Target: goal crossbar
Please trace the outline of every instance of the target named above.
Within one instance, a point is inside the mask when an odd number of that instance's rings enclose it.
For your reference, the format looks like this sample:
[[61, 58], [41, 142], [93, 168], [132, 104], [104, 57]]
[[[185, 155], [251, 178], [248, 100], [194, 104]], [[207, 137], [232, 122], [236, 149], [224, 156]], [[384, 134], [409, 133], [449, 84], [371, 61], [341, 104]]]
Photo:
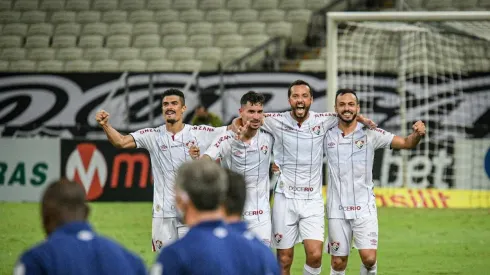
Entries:
[[337, 51], [338, 23], [350, 21], [391, 21], [406, 22], [423, 21], [427, 22], [444, 21], [490, 21], [490, 12], [484, 11], [470, 11], [460, 12], [456, 11], [420, 12], [415, 12], [329, 12], [326, 14], [327, 18], [327, 78], [328, 85], [327, 102], [327, 111], [334, 111], [335, 93], [337, 89], [337, 73], [338, 63]]

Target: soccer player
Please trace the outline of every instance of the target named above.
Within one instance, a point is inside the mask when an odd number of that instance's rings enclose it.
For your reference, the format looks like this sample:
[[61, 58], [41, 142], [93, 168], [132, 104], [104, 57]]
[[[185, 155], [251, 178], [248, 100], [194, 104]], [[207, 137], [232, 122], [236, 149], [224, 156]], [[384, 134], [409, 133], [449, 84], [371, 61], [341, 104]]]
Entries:
[[202, 158], [208, 158], [214, 160], [220, 159], [221, 165], [226, 168], [230, 169], [244, 176], [247, 184], [247, 194], [243, 213], [243, 218], [248, 224], [248, 228], [253, 232], [261, 239], [263, 243], [270, 247], [271, 243], [271, 217], [269, 199], [269, 190], [270, 184], [269, 171], [271, 155], [274, 139], [271, 134], [259, 129], [263, 118], [263, 113], [264, 95], [251, 91], [242, 96], [240, 101], [241, 107], [239, 111], [243, 123], [242, 127], [245, 129], [237, 141], [236, 134], [231, 131], [224, 135], [215, 139], [204, 154]]
[[182, 238], [162, 249], [151, 271], [152, 275], [190, 274], [199, 275], [227, 275], [231, 274], [238, 275], [266, 275], [271, 274], [267, 268], [266, 260], [257, 252], [256, 245], [248, 239], [228, 227], [224, 222], [224, 205], [228, 184], [227, 172], [215, 162], [203, 159], [185, 163], [178, 169], [176, 180], [176, 205], [181, 218], [191, 227], [187, 234]]
[[40, 274], [94, 275], [101, 274], [131, 274], [146, 275], [146, 269], [141, 259], [128, 251], [118, 244], [94, 232], [87, 220], [89, 213], [89, 208], [85, 201], [86, 195], [83, 187], [76, 183], [65, 180], [60, 180], [49, 185], [43, 195], [41, 202], [42, 222], [47, 238], [44, 242], [25, 252], [20, 258], [14, 270], [13, 275]]
[[252, 242], [253, 242], [257, 250], [256, 254], [263, 258], [266, 261], [268, 272], [264, 274], [280, 274], [280, 268], [276, 258], [268, 246], [264, 245], [262, 241], [255, 237], [255, 234], [247, 229], [248, 226], [246, 222], [242, 220], [242, 214], [244, 211], [244, 207], [246, 203], [247, 194], [245, 178], [240, 174], [231, 170], [227, 169], [226, 170], [228, 177], [228, 190], [224, 205], [225, 205], [225, 220], [230, 228], [243, 235]]
[[[289, 275], [294, 255], [294, 245], [303, 241], [306, 255], [306, 262], [303, 270], [303, 274], [320, 274], [324, 235], [324, 226], [325, 220], [322, 193], [323, 138], [327, 130], [337, 125], [338, 121], [336, 113], [317, 113], [309, 110], [313, 100], [313, 92], [307, 82], [300, 80], [292, 82], [288, 90], [288, 100], [292, 110], [281, 113], [266, 113], [262, 128], [272, 134], [275, 140], [273, 149], [274, 161], [279, 167], [281, 173], [275, 191], [274, 205], [272, 211], [272, 246], [277, 248], [277, 253], [282, 269], [282, 274]], [[370, 121], [358, 115], [359, 122], [368, 125], [374, 124]], [[242, 124], [241, 119], [237, 119], [234, 124]]]
[[377, 148], [413, 149], [425, 134], [425, 124], [418, 120], [413, 126], [413, 133], [405, 138], [397, 136], [378, 128], [374, 129], [368, 129], [356, 122], [356, 117], [360, 110], [359, 103], [356, 93], [349, 89], [340, 89], [336, 95], [335, 107], [339, 120], [337, 126], [327, 131], [324, 141], [324, 150], [326, 155], [328, 167], [327, 209], [328, 227], [327, 252], [331, 254], [331, 275], [344, 275], [350, 250], [352, 238], [354, 238], [355, 246], [358, 250], [362, 261], [360, 275], [377, 274], [376, 255], [378, 239], [378, 227], [377, 212], [372, 175], [374, 153]]
[[174, 185], [175, 172], [183, 162], [199, 157], [197, 147], [206, 148], [216, 136], [224, 134], [227, 130], [227, 126], [216, 128], [205, 126], [193, 126], [183, 123], [183, 114], [186, 109], [184, 94], [180, 90], [170, 89], [164, 92], [162, 96], [162, 111], [166, 124], [155, 128], [148, 128], [136, 131], [128, 135], [122, 135], [109, 124], [109, 114], [103, 109], [96, 114], [96, 120], [105, 132], [110, 142], [117, 148], [143, 148], [149, 151], [152, 165], [152, 173], [154, 180], [152, 235], [152, 251], [158, 251], [164, 246], [185, 234], [187, 228], [176, 219]]

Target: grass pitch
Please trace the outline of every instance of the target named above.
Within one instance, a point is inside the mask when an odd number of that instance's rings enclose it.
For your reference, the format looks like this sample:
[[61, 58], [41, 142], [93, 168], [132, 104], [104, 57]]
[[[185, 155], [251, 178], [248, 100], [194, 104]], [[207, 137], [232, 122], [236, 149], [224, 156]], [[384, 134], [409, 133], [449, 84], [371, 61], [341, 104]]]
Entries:
[[[378, 273], [383, 275], [422, 274], [490, 274], [490, 211], [486, 209], [470, 210], [435, 209], [404, 209], [382, 208], [379, 211], [379, 232]], [[149, 267], [157, 256], [151, 251], [151, 203], [92, 203], [90, 221], [98, 232], [116, 240], [142, 257]], [[41, 227], [38, 203], [0, 203], [0, 238], [3, 242], [0, 246], [0, 275], [10, 274], [18, 257], [24, 250], [42, 240], [44, 236]], [[302, 269], [305, 259], [303, 246], [297, 245], [291, 274], [302, 274]], [[360, 261], [356, 250], [352, 250], [346, 274], [359, 274]], [[322, 274], [329, 274], [329, 256], [324, 254]]]

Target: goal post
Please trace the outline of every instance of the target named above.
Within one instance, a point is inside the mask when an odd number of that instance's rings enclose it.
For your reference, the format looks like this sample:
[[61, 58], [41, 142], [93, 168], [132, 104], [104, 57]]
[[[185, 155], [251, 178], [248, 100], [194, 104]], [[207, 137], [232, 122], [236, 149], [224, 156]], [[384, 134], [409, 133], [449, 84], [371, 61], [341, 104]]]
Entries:
[[474, 139], [486, 137], [485, 141], [477, 141], [487, 144], [488, 134], [474, 135], [475, 121], [486, 119], [480, 110], [490, 108], [488, 89], [473, 90], [475, 83], [490, 79], [490, 11], [462, 11], [418, 12], [331, 12], [327, 13], [327, 47], [326, 51], [327, 111], [334, 111], [335, 93], [339, 88], [351, 88], [357, 91], [360, 99], [361, 113], [371, 118], [387, 131], [403, 136], [410, 134], [412, 125], [416, 120], [422, 120], [426, 124], [427, 134], [416, 149], [397, 152], [386, 150], [382, 153], [382, 167], [378, 168], [381, 179], [374, 185], [385, 187], [490, 190], [490, 180], [480, 172], [482, 164], [476, 163], [482, 153]]

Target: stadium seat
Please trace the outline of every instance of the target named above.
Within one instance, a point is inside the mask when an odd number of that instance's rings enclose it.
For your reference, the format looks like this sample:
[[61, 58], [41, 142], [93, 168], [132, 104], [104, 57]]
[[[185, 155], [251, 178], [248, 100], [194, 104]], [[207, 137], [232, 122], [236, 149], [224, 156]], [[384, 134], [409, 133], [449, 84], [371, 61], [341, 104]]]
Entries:
[[39, 4], [37, 0], [16, 0], [14, 3], [13, 10], [20, 11], [37, 10]]
[[42, 11], [30, 10], [32, 11], [26, 11], [21, 14], [20, 22], [23, 23], [30, 24], [41, 23], [46, 21], [46, 13]]
[[66, 4], [65, 5], [65, 10], [74, 11], [85, 11], [90, 10], [90, 5], [91, 1], [89, 0], [67, 0]]
[[215, 43], [215, 46], [223, 48], [238, 47], [242, 45], [242, 36], [237, 34], [230, 34], [226, 35], [222, 35], [218, 37]]
[[187, 45], [188, 47], [199, 48], [204, 47], [208, 47], [212, 46], [213, 42], [213, 37], [210, 35], [203, 34], [199, 34], [197, 35], [192, 35], [188, 38]]
[[80, 48], [71, 47], [69, 48], [62, 48], [57, 50], [56, 55], [56, 59], [59, 60], [66, 61], [71, 60], [75, 60], [82, 59], [83, 55], [83, 50]]
[[82, 24], [92, 23], [101, 21], [101, 12], [97, 11], [78, 11], [76, 15], [76, 22]]
[[120, 61], [123, 60], [131, 60], [138, 59], [139, 57], [140, 50], [136, 48], [117, 48], [113, 50], [111, 54], [111, 59]]
[[232, 15], [231, 11], [222, 9], [217, 9], [219, 10], [211, 10], [206, 13], [206, 15], [205, 20], [209, 22], [213, 22], [213, 23], [230, 21], [231, 19], [231, 15]]
[[155, 47], [153, 48], [145, 48], [141, 49], [140, 58], [143, 60], [148, 60], [146, 61], [153, 60], [164, 59], [166, 56], [167, 50], [164, 48], [159, 47]]
[[233, 21], [241, 23], [244, 22], [253, 22], [258, 20], [258, 11], [250, 9], [245, 9], [247, 10], [237, 10], [233, 13], [232, 18]]
[[88, 60], [91, 61], [109, 59], [110, 49], [106, 48], [89, 48], [84, 51], [83, 58]]
[[258, 10], [274, 9], [278, 8], [278, 0], [254, 0], [252, 6], [253, 9]]
[[[185, 34], [186, 32], [186, 30], [187, 24], [182, 22], [177, 21], [175, 22], [162, 23], [160, 30], [160, 34], [164, 35], [175, 34]], [[199, 24], [201, 23], [196, 23]]]
[[64, 69], [65, 72], [87, 72], [90, 70], [91, 66], [91, 62], [87, 60], [70, 60], [65, 62]]
[[92, 63], [91, 71], [94, 72], [115, 72], [118, 70], [119, 66], [119, 62], [115, 60], [105, 59], [107, 60], [97, 60]]
[[167, 58], [170, 60], [175, 60], [173, 61], [180, 60], [184, 60], [193, 59], [195, 54], [195, 50], [194, 48], [186, 47], [176, 47], [178, 48], [174, 48], [170, 49], [167, 55]]
[[299, 23], [303, 23], [308, 24], [310, 21], [311, 16], [312, 12], [310, 10], [304, 9], [296, 9], [298, 10], [294, 10], [288, 11], [285, 17], [285, 21], [290, 22]]
[[176, 10], [185, 10], [196, 9], [197, 7], [197, 0], [178, 0], [173, 2], [172, 8]]
[[310, 10], [313, 11], [319, 10], [325, 7], [330, 1], [331, 0], [305, 0], [305, 8]]
[[59, 35], [79, 35], [81, 30], [81, 25], [77, 23], [63, 23], [58, 25], [57, 25], [55, 29], [54, 34]]
[[139, 35], [135, 37], [133, 43], [133, 47], [141, 48], [150, 47], [155, 47], [159, 46], [160, 42], [160, 36], [156, 34], [146, 34], [142, 35]]
[[166, 48], [185, 47], [187, 40], [187, 36], [185, 35], [167, 35], [162, 38], [162, 46]]
[[83, 48], [95, 48], [102, 47], [104, 42], [104, 37], [101, 35], [81, 35], [78, 42], [78, 47]]
[[189, 10], [185, 10], [181, 12], [179, 17], [180, 21], [187, 22], [199, 22], [204, 20], [204, 12], [199, 10], [193, 9]]
[[325, 60], [321, 59], [314, 59], [312, 60], [301, 60], [300, 63], [298, 70], [302, 72], [318, 72], [325, 71], [326, 69], [325, 64]]
[[49, 21], [49, 22], [53, 24], [68, 23], [76, 22], [76, 13], [72, 11], [56, 11], [54, 12], [53, 12]]
[[49, 36], [53, 35], [53, 30], [54, 28], [52, 24], [48, 23], [37, 23], [39, 24], [34, 24], [30, 25], [28, 31], [27, 30], [27, 35], [49, 35]]
[[23, 37], [16, 35], [2, 35], [4, 34], [0, 35], [0, 49], [3, 48], [15, 48], [22, 47], [23, 41]]
[[212, 34], [213, 30], [213, 24], [208, 22], [200, 22], [196, 23], [190, 23], [187, 29], [187, 33], [188, 35], [203, 34]]
[[131, 37], [128, 35], [112, 35], [108, 37], [107, 37], [105, 46], [108, 48], [122, 48], [129, 47], [131, 43]]
[[3, 26], [2, 31], [2, 35], [11, 35], [26, 36], [28, 28], [28, 25], [23, 23], [11, 23]]
[[490, 0], [480, 0], [479, 2], [479, 6], [482, 8], [490, 8]]
[[171, 9], [172, 0], [147, 0], [147, 3], [146, 8], [149, 10], [160, 10]]
[[222, 57], [223, 64], [226, 65], [235, 60], [243, 56], [249, 52], [250, 50], [249, 48], [243, 47], [234, 47], [230, 48], [227, 48], [223, 50]]
[[132, 33], [133, 25], [129, 23], [114, 23], [108, 26], [108, 35], [121, 34], [131, 35]]
[[7, 71], [9, 66], [9, 62], [8, 61], [0, 60], [0, 71]]
[[28, 50], [27, 55], [27, 59], [38, 61], [43, 60], [50, 60], [54, 59], [55, 55], [55, 49], [49, 48], [36, 48]]
[[147, 67], [147, 71], [172, 71], [174, 66], [174, 61], [162, 59], [158, 59], [160, 60], [152, 60], [148, 62]]
[[93, 10], [108, 11], [112, 11], [117, 10], [118, 6], [118, 1], [116, 0], [93, 0], [92, 7]]
[[179, 21], [179, 12], [174, 10], [160, 10], [155, 12], [155, 22], [160, 23], [172, 22]]
[[235, 34], [237, 34], [238, 30], [238, 24], [233, 22], [223, 22], [219, 23], [215, 23], [213, 29], [213, 33], [216, 35]]
[[0, 60], [14, 61], [21, 60], [25, 59], [26, 55], [26, 50], [22, 48], [5, 48], [1, 50], [1, 55]]
[[145, 8], [145, 0], [120, 0], [119, 7], [122, 10], [133, 11], [137, 10], [141, 10]]
[[129, 13], [128, 22], [133, 23], [152, 22], [154, 22], [154, 12], [150, 10], [136, 10]]
[[195, 59], [199, 60], [202, 62], [201, 69], [204, 71], [214, 71], [218, 69], [218, 63], [219, 63], [221, 59], [222, 51], [220, 48], [214, 47], [208, 47], [206, 48], [201, 48], [197, 50], [196, 54]]
[[265, 32], [271, 36], [275, 36], [290, 37], [292, 33], [292, 24], [287, 22], [272, 22], [274, 23], [269, 23]]
[[285, 16], [285, 12], [281, 10], [275, 9], [271, 9], [267, 10], [263, 10], [259, 15], [259, 21], [268, 23], [270, 22], [274, 22], [283, 21]]
[[196, 70], [200, 70], [202, 65], [202, 62], [198, 60], [183, 60], [175, 62], [174, 71], [187, 72], [192, 72]]
[[220, 9], [225, 7], [225, 0], [201, 0], [199, 4], [199, 9], [202, 10], [211, 10]]
[[153, 22], [145, 22], [141, 23], [137, 23], [133, 25], [133, 32], [135, 35], [152, 34], [157, 34], [160, 32], [158, 31], [159, 27], [158, 24]]
[[281, 3], [279, 4], [279, 8], [285, 10], [292, 10], [301, 9], [305, 7], [305, 1], [303, 0], [281, 0]]
[[253, 48], [258, 46], [266, 42], [270, 39], [268, 35], [264, 34], [257, 34], [253, 35], [249, 35], [243, 36], [243, 38], [242, 45], [245, 47]]
[[56, 60], [44, 60], [39, 62], [38, 61], [36, 70], [39, 72], [63, 72], [63, 69], [64, 65], [62, 61]]
[[0, 11], [0, 23], [4, 24], [13, 23], [17, 23], [20, 21], [21, 13], [22, 12], [16, 11]]
[[241, 24], [241, 25], [239, 29], [239, 33], [242, 35], [256, 34], [260, 34], [265, 33], [265, 30], [266, 24], [261, 22], [248, 22]]
[[228, 0], [227, 4], [227, 8], [230, 10], [236, 10], [247, 9], [251, 9], [252, 5], [252, 4], [251, 0]]
[[31, 36], [26, 37], [26, 41], [24, 46], [26, 49], [35, 48], [45, 48], [49, 47], [50, 41], [50, 36], [42, 35], [35, 35]]
[[108, 32], [108, 25], [105, 23], [97, 22], [93, 22], [95, 23], [88, 23], [83, 26], [81, 34], [84, 35], [99, 35], [106, 36]]
[[141, 60], [133, 59], [135, 60], [124, 60], [120, 62], [119, 66], [119, 70], [125, 71], [138, 72], [142, 72], [146, 71], [147, 64], [145, 61]]
[[463, 1], [453, 1], [451, 5], [459, 10], [474, 10], [478, 7], [479, 1], [480, 0], [467, 0]]
[[31, 72], [35, 71], [36, 65], [36, 64], [34, 61], [30, 60], [18, 60], [16, 61], [11, 61], [9, 65], [9, 71], [12, 72]]
[[53, 11], [51, 12], [57, 11], [61, 11], [64, 9], [65, 5], [65, 1], [63, 0], [43, 0], [40, 5], [40, 9], [44, 11]]
[[101, 18], [101, 22], [108, 23], [108, 24], [112, 23], [123, 22], [127, 22], [127, 18], [128, 14], [127, 11], [113, 10], [109, 10], [104, 12], [103, 11]]
[[6, 11], [11, 10], [12, 6], [12, 2], [9, 0], [3, 0], [5, 1], [0, 1], [0, 11]]

